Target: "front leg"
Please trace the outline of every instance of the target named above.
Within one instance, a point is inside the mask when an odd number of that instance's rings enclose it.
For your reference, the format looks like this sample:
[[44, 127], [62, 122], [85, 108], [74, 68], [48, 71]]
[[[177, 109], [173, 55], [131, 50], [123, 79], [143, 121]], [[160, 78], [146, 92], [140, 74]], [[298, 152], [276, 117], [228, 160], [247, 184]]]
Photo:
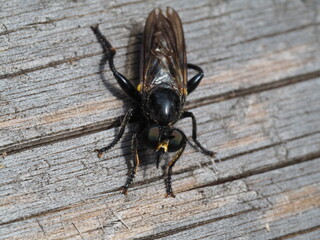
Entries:
[[134, 178], [138, 168], [140, 162], [138, 154], [137, 139], [137, 131], [132, 137], [131, 146], [132, 154], [134, 162], [134, 166], [129, 177], [128, 178], [126, 183], [122, 188], [124, 194], [127, 195], [129, 186], [132, 184]]
[[202, 146], [198, 140], [197, 139], [197, 126], [196, 119], [192, 112], [185, 111], [182, 115], [182, 119], [183, 118], [191, 117], [192, 121], [192, 138], [196, 145], [200, 148], [201, 152], [212, 157], [214, 156], [215, 152], [208, 150]]
[[177, 160], [180, 158], [186, 146], [186, 141], [183, 146], [180, 148], [169, 162], [168, 165], [168, 170], [166, 182], [166, 197], [171, 196], [171, 197], [175, 197], [175, 196], [172, 190], [172, 185], [171, 181], [172, 169]]
[[108, 40], [103, 36], [98, 27], [98, 25], [90, 27], [96, 36], [103, 49], [103, 51], [106, 56], [106, 58], [109, 62], [110, 69], [111, 69], [117, 81], [120, 86], [129, 96], [138, 101], [140, 101], [141, 97], [139, 92], [134, 86], [127, 78], [117, 71], [114, 65], [113, 60], [115, 53], [116, 55], [116, 50], [112, 46]]
[[96, 151], [98, 153], [98, 157], [101, 158], [103, 153], [110, 149], [119, 141], [123, 134], [125, 130], [125, 128], [129, 121], [133, 115], [134, 114], [134, 110], [132, 107], [125, 115], [125, 116], [121, 124], [119, 133], [118, 134], [111, 143], [107, 146], [103, 148], [99, 149], [95, 149], [95, 153]]

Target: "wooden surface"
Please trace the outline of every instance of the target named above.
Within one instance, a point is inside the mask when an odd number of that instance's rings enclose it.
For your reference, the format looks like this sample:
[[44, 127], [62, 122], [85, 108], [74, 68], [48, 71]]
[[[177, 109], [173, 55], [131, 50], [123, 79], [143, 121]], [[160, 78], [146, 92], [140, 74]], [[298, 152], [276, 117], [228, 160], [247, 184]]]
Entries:
[[[174, 1], [81, 0], [77, 1], [0, 1], [0, 107], [1, 111], [0, 122], [0, 239], [320, 239], [320, 57], [320, 3], [316, 0], [254, 0], [240, 0]], [[173, 183], [176, 198], [164, 198], [165, 188], [162, 169], [156, 169], [154, 159], [150, 153], [141, 148], [141, 156], [145, 159], [127, 196], [122, 195], [117, 189], [124, 184], [131, 165], [130, 141], [134, 126], [129, 126], [122, 141], [99, 160], [92, 149], [107, 145], [118, 131], [119, 119], [130, 105], [130, 99], [121, 92], [108, 68], [99, 76], [99, 65], [102, 55], [101, 48], [89, 27], [99, 22], [101, 30], [118, 50], [115, 60], [118, 70], [136, 83], [141, 32], [146, 16], [154, 8], [168, 5], [176, 9], [183, 20], [189, 62], [200, 65], [205, 71], [205, 77], [196, 91], [189, 96], [186, 108], [197, 116], [199, 139], [206, 147], [217, 152], [218, 161], [208, 158], [189, 146], [174, 168]], [[191, 136], [191, 121], [187, 119], [176, 124]]]

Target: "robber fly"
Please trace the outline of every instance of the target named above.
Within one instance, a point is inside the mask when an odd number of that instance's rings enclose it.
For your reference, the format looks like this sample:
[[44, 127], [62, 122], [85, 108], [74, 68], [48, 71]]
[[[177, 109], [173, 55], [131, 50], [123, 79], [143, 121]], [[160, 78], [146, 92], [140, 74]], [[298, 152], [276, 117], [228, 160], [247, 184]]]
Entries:
[[[112, 142], [107, 146], [103, 148], [94, 150], [98, 153], [98, 157], [111, 148], [119, 141], [123, 134], [126, 126], [132, 117], [138, 119], [136, 130], [133, 135], [131, 144], [134, 166], [125, 184], [122, 189], [124, 194], [127, 194], [128, 189], [133, 181], [139, 165], [138, 146], [138, 139], [147, 147], [155, 150], [156, 154], [156, 164], [158, 168], [161, 157], [165, 152], [176, 152], [168, 163], [166, 183], [166, 196], [175, 196], [172, 190], [171, 181], [172, 169], [176, 162], [182, 154], [187, 144], [187, 138], [183, 131], [173, 126], [180, 119], [191, 117], [192, 121], [192, 139], [201, 152], [206, 155], [213, 156], [214, 152], [208, 150], [203, 147], [197, 139], [196, 121], [195, 117], [191, 112], [183, 110], [184, 105], [187, 95], [194, 91], [199, 84], [204, 75], [202, 69], [195, 65], [187, 63], [185, 42], [182, 24], [180, 18], [175, 10], [168, 7], [165, 16], [160, 9], [154, 9], [149, 15], [146, 21], [143, 39], [141, 60], [140, 83], [136, 87], [124, 76], [116, 70], [113, 61], [116, 51], [105, 37], [101, 33], [97, 26], [91, 27], [93, 31], [104, 50], [105, 58], [109, 61], [109, 65], [120, 87], [133, 99], [137, 102], [138, 107], [129, 109], [124, 117], [118, 134]], [[187, 81], [187, 68], [197, 71], [197, 74]]]

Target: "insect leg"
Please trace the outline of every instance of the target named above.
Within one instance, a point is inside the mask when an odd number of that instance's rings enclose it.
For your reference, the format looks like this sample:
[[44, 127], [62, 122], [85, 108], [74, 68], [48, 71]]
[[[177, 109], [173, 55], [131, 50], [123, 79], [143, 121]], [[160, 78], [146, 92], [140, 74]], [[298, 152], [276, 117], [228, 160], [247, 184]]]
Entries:
[[204, 75], [203, 70], [198, 66], [191, 64], [187, 64], [187, 68], [190, 68], [194, 70], [198, 71], [198, 73], [188, 81], [187, 86], [187, 91], [189, 95], [193, 90], [195, 90], [197, 86], [198, 86]]
[[197, 139], [197, 126], [196, 119], [192, 112], [185, 111], [184, 113], [183, 111], [182, 118], [184, 118], [191, 117], [192, 121], [192, 138], [196, 145], [200, 148], [201, 152], [205, 154], [210, 156], [214, 156], [215, 152], [208, 150], [202, 146], [198, 140]]
[[98, 25], [94, 26], [91, 26], [92, 31], [93, 31], [102, 47], [107, 60], [109, 61], [109, 65], [117, 81], [120, 86], [129, 96], [138, 101], [140, 101], [140, 93], [128, 79], [116, 70], [116, 69], [113, 62], [114, 55], [116, 54], [116, 50], [112, 46], [108, 40], [103, 36], [98, 27]]
[[126, 126], [128, 123], [130, 119], [134, 113], [134, 109], [132, 107], [125, 115], [120, 127], [120, 130], [118, 134], [111, 143], [107, 146], [103, 148], [99, 149], [95, 149], [94, 151], [98, 153], [98, 157], [101, 158], [103, 153], [110, 149], [111, 148], [119, 141], [123, 134]]
[[133, 133], [135, 134], [132, 136], [131, 146], [133, 159], [134, 159], [134, 166], [129, 177], [128, 178], [126, 183], [122, 188], [124, 194], [127, 195], [128, 189], [129, 187], [132, 183], [136, 173], [140, 162], [139, 159], [137, 148], [137, 133]]
[[180, 148], [169, 162], [168, 165], [168, 170], [166, 182], [166, 197], [171, 196], [171, 197], [175, 197], [175, 196], [172, 190], [171, 177], [172, 173], [172, 169], [177, 160], [179, 159], [183, 152], [186, 146], [186, 141], [183, 146]]

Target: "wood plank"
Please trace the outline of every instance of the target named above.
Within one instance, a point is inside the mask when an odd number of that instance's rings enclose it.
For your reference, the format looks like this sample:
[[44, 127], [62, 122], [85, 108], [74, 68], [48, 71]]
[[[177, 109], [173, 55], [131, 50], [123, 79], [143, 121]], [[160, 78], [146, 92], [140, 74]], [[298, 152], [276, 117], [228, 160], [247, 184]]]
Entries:
[[[260, 93], [196, 108], [194, 112], [199, 116], [199, 138], [210, 148], [217, 149], [220, 160], [217, 171], [211, 160], [189, 148], [174, 169], [173, 185], [177, 195], [177, 199], [164, 199], [164, 184], [161, 171], [156, 169], [153, 161], [145, 162], [141, 169], [127, 198], [118, 192], [118, 187], [125, 182], [128, 167], [125, 161], [130, 161], [129, 136], [103, 159], [97, 159], [92, 150], [98, 145], [110, 141], [115, 133], [111, 130], [87, 135], [28, 150], [5, 157], [1, 180], [2, 218], [0, 231], [4, 237], [55, 238], [81, 238], [79, 231], [86, 239], [99, 239], [102, 235], [118, 239], [143, 237], [149, 239], [165, 236], [181, 232], [197, 232], [198, 221], [206, 225], [220, 220], [229, 225], [239, 218], [252, 221], [267, 210], [273, 197], [263, 197], [264, 187], [260, 182], [247, 184], [251, 176], [268, 176], [272, 179], [282, 168], [291, 167], [300, 170], [302, 178], [306, 173], [310, 185], [314, 186], [319, 180], [318, 165], [320, 133], [313, 130], [319, 129], [319, 106], [314, 103], [319, 101], [320, 96], [316, 94], [312, 95], [315, 87], [320, 84], [320, 78]], [[292, 213], [293, 218], [299, 213], [299, 218], [309, 223], [319, 213], [318, 209], [310, 208], [310, 216], [297, 212]], [[290, 187], [295, 188], [299, 180], [299, 174], [289, 175]], [[220, 113], [216, 117], [216, 122], [211, 121], [212, 116], [207, 114], [208, 109]], [[268, 223], [273, 230], [273, 219], [267, 218], [259, 231]], [[300, 162], [311, 168], [309, 172], [300, 166]], [[186, 128], [190, 123], [182, 120], [181, 127]], [[294, 232], [299, 228], [294, 228], [286, 228], [288, 233]], [[124, 220], [130, 229], [118, 220], [116, 216]], [[302, 231], [307, 226], [298, 224]], [[277, 189], [276, 184], [269, 186]], [[238, 121], [240, 112], [242, 121]], [[243, 223], [245, 227], [251, 223]], [[307, 184], [307, 180], [301, 181]]]
[[[112, 127], [113, 120], [124, 112], [122, 99], [127, 99], [119, 90], [109, 70], [105, 70], [107, 90], [97, 73], [101, 52], [100, 47], [88, 26], [101, 22], [101, 29], [118, 49], [116, 63], [120, 71], [126, 74], [131, 79], [137, 79], [136, 75], [139, 41], [136, 37], [143, 24], [146, 14], [155, 6], [151, 3], [133, 2], [129, 4], [102, 4], [97, 1], [86, 1], [85, 3], [51, 4], [47, 7], [35, 3], [26, 5], [24, 11], [15, 12], [15, 4], [6, 4], [4, 11], [16, 13], [11, 17], [4, 14], [1, 46], [3, 56], [0, 61], [1, 71], [1, 98], [2, 112], [0, 120], [0, 132], [1, 136], [0, 151], [9, 153], [26, 149], [33, 146]], [[318, 23], [314, 11], [318, 5], [304, 4], [298, 0], [286, 4], [282, 2], [276, 4], [271, 1], [258, 1], [254, 3], [242, 0], [230, 5], [227, 0], [215, 4], [210, 1], [198, 3], [190, 1], [186, 7], [174, 2], [170, 4], [180, 12], [185, 26], [189, 61], [199, 64], [205, 69], [206, 77], [197, 91], [188, 98], [190, 103], [188, 108], [211, 103], [255, 91], [260, 91], [320, 76], [319, 61], [319, 43], [317, 36]], [[30, 11], [35, 16], [48, 16], [46, 17], [29, 18]]]
[[[7, 1], [1, 4], [0, 19], [0, 207], [0, 239], [319, 239], [320, 168], [320, 68], [319, 14], [320, 6], [318, 1], [283, 0], [192, 1], [155, 1], [123, 0], [105, 1], [95, 0], [58, 2], [60, 1]], [[103, 71], [105, 81], [98, 74], [101, 49], [90, 29], [91, 25], [99, 23], [101, 29], [118, 50], [115, 62], [120, 71], [136, 83], [141, 31], [147, 14], [155, 7], [169, 5], [178, 11], [184, 24], [188, 50], [188, 60], [204, 68], [206, 76], [197, 90], [188, 97], [187, 107], [197, 116], [199, 139], [208, 148], [218, 152], [217, 157], [220, 161], [208, 158], [189, 146], [174, 168], [173, 185], [177, 198], [164, 198], [165, 187], [162, 169], [156, 169], [153, 155], [141, 146], [140, 150], [142, 163], [127, 197], [118, 192], [132, 166], [131, 159], [130, 140], [134, 126], [130, 124], [122, 141], [100, 160], [92, 150], [104, 146], [111, 141], [118, 131], [119, 118], [130, 105], [130, 101], [120, 90], [108, 68]], [[191, 133], [191, 120], [185, 119], [176, 124], [190, 137]], [[169, 157], [160, 163], [165, 166]]]
[[[257, 239], [265, 239], [274, 236], [284, 235], [288, 233], [295, 233], [311, 227], [311, 231], [317, 226], [319, 215], [319, 174], [320, 158], [297, 164], [282, 168], [234, 181], [203, 186], [180, 193], [176, 199], [161, 199], [161, 195], [154, 196], [145, 193], [155, 187], [147, 184], [146, 188], [139, 192], [134, 201], [123, 200], [123, 197], [112, 196], [83, 200], [63, 208], [54, 209], [42, 214], [37, 214], [26, 219], [12, 222], [5, 229], [1, 229], [4, 237], [21, 236], [28, 236], [32, 238], [48, 237], [53, 238], [74, 238], [78, 235], [77, 228], [86, 239], [98, 239], [103, 236], [113, 237], [115, 239], [131, 239], [135, 238], [148, 239], [157, 239], [161, 237], [166, 237], [170, 239], [188, 239], [193, 239], [205, 234], [210, 239], [219, 239], [223, 237], [230, 239], [234, 237], [248, 236]], [[194, 172], [194, 176], [183, 176], [188, 181], [200, 177], [204, 172]], [[129, 230], [116, 216], [122, 219], [130, 228]], [[267, 223], [270, 227], [270, 233], [266, 228]], [[292, 184], [293, 178], [296, 185]], [[236, 231], [230, 231], [231, 227]], [[175, 219], [171, 218], [174, 213]], [[148, 219], [147, 223], [143, 219]]]
[[[239, 239], [243, 238], [250, 239], [281, 239], [289, 234], [294, 235], [298, 235], [307, 229], [310, 233], [319, 231], [319, 223], [316, 219], [320, 218], [320, 211], [316, 208], [320, 208], [319, 173], [320, 159], [316, 159], [311, 162], [306, 162], [245, 178], [241, 180], [248, 194], [251, 192], [253, 199], [236, 199], [241, 203], [248, 204], [250, 210], [244, 211], [238, 210], [237, 214], [228, 217], [227, 219], [218, 217], [214, 218], [210, 210], [201, 218], [196, 222], [194, 227], [186, 226], [173, 233], [169, 232], [163, 233], [164, 237], [160, 235], [150, 239], [191, 239]], [[204, 219], [208, 214], [211, 218], [210, 220]], [[230, 185], [224, 186], [227, 191]], [[230, 211], [230, 205], [228, 204], [228, 211]]]

